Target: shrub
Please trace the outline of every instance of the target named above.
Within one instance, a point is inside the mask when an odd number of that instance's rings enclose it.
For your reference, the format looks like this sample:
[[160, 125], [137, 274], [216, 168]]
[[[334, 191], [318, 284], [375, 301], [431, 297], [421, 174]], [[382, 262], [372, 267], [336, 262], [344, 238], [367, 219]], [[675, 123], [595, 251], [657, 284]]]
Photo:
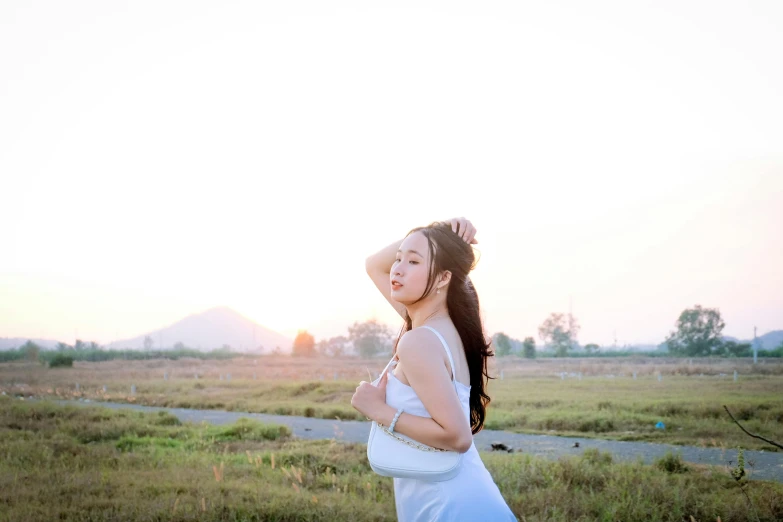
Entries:
[[152, 418], [152, 424], [160, 426], [180, 426], [181, 422], [179, 418], [169, 412], [165, 411], [158, 411], [156, 416]]
[[273, 440], [291, 436], [291, 431], [288, 426], [270, 423], [263, 423], [252, 419], [244, 418], [240, 418], [232, 425], [225, 427], [216, 428], [216, 439], [222, 441], [250, 441]]
[[610, 452], [602, 452], [595, 448], [586, 448], [582, 456], [582, 459], [592, 464], [597, 465], [608, 465], [612, 464], [613, 458]]
[[73, 357], [63, 354], [58, 353], [52, 358], [49, 364], [49, 368], [62, 367], [73, 367]]
[[176, 449], [181, 448], [183, 444], [182, 441], [170, 438], [162, 437], [151, 437], [147, 436], [143, 437], [137, 437], [133, 435], [125, 435], [116, 442], [115, 447], [122, 452], [131, 452], [135, 450], [147, 447], [170, 448]]
[[683, 473], [689, 470], [680, 453], [674, 454], [670, 451], [655, 461], [655, 466], [661, 470], [670, 473]]

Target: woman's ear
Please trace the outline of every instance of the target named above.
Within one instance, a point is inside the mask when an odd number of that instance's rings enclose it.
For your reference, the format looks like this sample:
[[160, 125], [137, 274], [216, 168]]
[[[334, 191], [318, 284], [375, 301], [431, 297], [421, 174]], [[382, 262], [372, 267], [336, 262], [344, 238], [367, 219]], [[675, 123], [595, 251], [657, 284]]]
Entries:
[[443, 272], [442, 271], [440, 280], [437, 284], [437, 289], [440, 289], [446, 286], [450, 282], [451, 276], [451, 272], [447, 270]]

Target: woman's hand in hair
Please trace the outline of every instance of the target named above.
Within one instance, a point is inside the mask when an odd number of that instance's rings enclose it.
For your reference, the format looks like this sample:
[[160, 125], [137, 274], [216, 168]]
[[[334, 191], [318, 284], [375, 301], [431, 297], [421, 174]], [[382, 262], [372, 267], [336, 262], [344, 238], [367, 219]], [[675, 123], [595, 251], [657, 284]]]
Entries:
[[450, 224], [453, 231], [460, 236], [463, 240], [469, 244], [476, 244], [479, 242], [475, 239], [476, 229], [470, 221], [463, 217], [458, 217], [446, 221], [446, 223]]

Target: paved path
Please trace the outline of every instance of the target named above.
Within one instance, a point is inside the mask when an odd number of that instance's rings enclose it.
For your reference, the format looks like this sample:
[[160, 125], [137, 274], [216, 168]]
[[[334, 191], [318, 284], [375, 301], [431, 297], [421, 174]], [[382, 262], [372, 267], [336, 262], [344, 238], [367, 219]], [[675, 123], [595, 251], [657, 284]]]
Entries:
[[[640, 457], [648, 464], [663, 456], [669, 451], [681, 453], [684, 460], [693, 463], [726, 466], [730, 461], [736, 463], [737, 449], [726, 450], [674, 445], [541, 435], [531, 435], [484, 429], [474, 437], [474, 443], [479, 451], [490, 451], [492, 443], [502, 443], [515, 450], [534, 455], [555, 459], [565, 455], [580, 455], [586, 448], [595, 448], [611, 454], [616, 461], [633, 461]], [[223, 424], [231, 424], [243, 417], [290, 426], [294, 436], [305, 439], [335, 439], [349, 442], [366, 443], [371, 423], [359, 421], [342, 421], [303, 417], [213, 410], [155, 407], [121, 403], [61, 400], [57, 403], [84, 406], [99, 406], [117, 409], [130, 409], [140, 411], [168, 411], [184, 422]], [[783, 453], [747, 450], [745, 454], [746, 461], [754, 464], [751, 475], [753, 479], [783, 481]], [[579, 448], [574, 447], [574, 442], [579, 442]]]

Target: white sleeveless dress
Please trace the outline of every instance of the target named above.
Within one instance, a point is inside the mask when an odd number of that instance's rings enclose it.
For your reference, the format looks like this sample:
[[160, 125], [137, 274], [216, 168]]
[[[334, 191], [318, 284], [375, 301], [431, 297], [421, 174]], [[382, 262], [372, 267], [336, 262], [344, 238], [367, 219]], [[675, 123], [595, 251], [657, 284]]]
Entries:
[[[447, 481], [431, 482], [405, 478], [393, 478], [397, 518], [399, 522], [464, 521], [516, 521], [517, 519], [508, 507], [492, 477], [486, 469], [474, 444], [472, 444], [469, 450], [463, 454], [460, 471], [457, 476]], [[399, 381], [390, 370], [386, 390], [386, 403], [397, 409], [402, 407], [404, 412], [424, 417], [431, 417], [413, 388]], [[470, 422], [470, 409], [469, 405], [470, 387], [457, 381], [454, 375], [452, 379], [466, 418]], [[453, 371], [454, 366], [452, 354], [445, 340], [439, 332], [428, 326], [422, 326], [435, 333], [445, 348]], [[390, 365], [396, 365], [396, 359]]]

